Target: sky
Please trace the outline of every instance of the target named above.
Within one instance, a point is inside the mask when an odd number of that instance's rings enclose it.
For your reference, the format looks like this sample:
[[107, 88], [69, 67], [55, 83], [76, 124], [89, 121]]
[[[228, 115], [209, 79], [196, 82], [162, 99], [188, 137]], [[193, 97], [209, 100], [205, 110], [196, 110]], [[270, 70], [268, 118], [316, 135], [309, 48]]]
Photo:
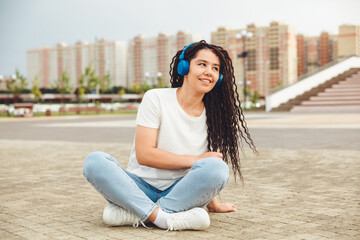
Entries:
[[210, 41], [211, 32], [222, 26], [234, 29], [244, 29], [246, 25], [254, 23], [258, 26], [268, 26], [271, 21], [279, 21], [285, 24], [295, 26], [296, 32], [311, 36], [319, 35], [323, 30], [337, 35], [339, 25], [346, 24], [360, 25], [360, 0], [241, 0], [0, 0], [0, 75], [5, 77], [13, 74], [17, 68], [26, 77], [26, 51], [47, 46], [54, 46], [60, 42], [65, 42], [70, 45], [74, 45], [79, 40], [94, 42], [95, 38], [106, 38], [112, 40], [128, 41], [139, 34], [149, 37], [155, 37], [160, 33], [175, 35], [179, 30], [201, 34], [204, 40]]

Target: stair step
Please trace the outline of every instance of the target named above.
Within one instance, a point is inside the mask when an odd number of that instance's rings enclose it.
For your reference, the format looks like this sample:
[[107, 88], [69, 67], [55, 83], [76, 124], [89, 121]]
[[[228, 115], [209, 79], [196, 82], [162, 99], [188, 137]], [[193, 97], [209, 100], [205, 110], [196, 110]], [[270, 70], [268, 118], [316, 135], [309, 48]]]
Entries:
[[360, 79], [360, 74], [358, 73], [356, 74], [355, 74], [349, 77], [350, 78], [356, 78]]
[[346, 89], [360, 89], [360, 82], [358, 85], [354, 84], [341, 84], [343, 85], [338, 84], [332, 85], [332, 88], [336, 88], [339, 89], [337, 88]]
[[358, 85], [360, 85], [360, 81], [358, 82], [341, 82], [335, 85], [345, 86], [352, 85], [360, 86]]
[[360, 76], [351, 76], [353, 77], [349, 77], [343, 80], [341, 80], [341, 82], [348, 81], [360, 81]]
[[316, 96], [333, 97], [342, 97], [340, 96], [349, 97], [356, 97], [360, 95], [358, 92], [350, 93], [352, 92], [345, 92], [347, 93], [341, 92], [342, 93], [334, 92], [321, 92]]
[[[345, 72], [333, 78], [328, 82], [312, 89], [308, 91], [301, 96], [297, 96], [280, 106], [278, 110], [287, 111], [290, 107], [292, 112], [356, 112], [360, 113], [360, 70], [356, 68], [357, 72], [353, 69]], [[304, 101], [298, 99], [309, 99]]]
[[360, 78], [360, 74], [359, 73], [355, 73], [357, 74], [354, 74], [346, 78]]
[[300, 104], [303, 105], [314, 105], [318, 106], [320, 105], [324, 106], [339, 105], [359, 105], [360, 107], [360, 99], [359, 101], [353, 100], [355, 101], [304, 101]]
[[360, 79], [346, 79], [348, 80], [339, 81], [338, 84], [360, 84]]
[[329, 88], [325, 89], [325, 92], [345, 92], [343, 93], [348, 92], [355, 92], [353, 93], [358, 92], [360, 95], [360, 87], [359, 89], [355, 88], [357, 89], [348, 89], [332, 88]]
[[295, 106], [289, 111], [292, 112], [305, 112], [312, 113], [331, 112], [338, 112], [336, 113], [345, 112], [351, 112], [360, 113], [360, 106]]
[[360, 101], [360, 95], [356, 96], [316, 96], [310, 97], [310, 101], [340, 101], [351, 101], [355, 100]]
[[349, 85], [347, 84], [354, 85], [359, 85], [360, 84], [360, 80], [348, 80], [344, 81], [341, 81], [336, 84], [343, 85]]

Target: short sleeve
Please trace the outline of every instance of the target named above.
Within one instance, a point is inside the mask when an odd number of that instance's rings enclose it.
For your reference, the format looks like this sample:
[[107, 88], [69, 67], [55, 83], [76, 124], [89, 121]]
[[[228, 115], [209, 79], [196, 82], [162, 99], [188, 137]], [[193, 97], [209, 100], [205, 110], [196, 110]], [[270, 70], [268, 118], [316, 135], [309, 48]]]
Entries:
[[161, 120], [161, 115], [159, 98], [158, 97], [155, 93], [154, 91], [148, 90], [144, 95], [141, 103], [139, 106], [136, 120], [136, 124], [139, 125], [151, 128], [159, 128]]

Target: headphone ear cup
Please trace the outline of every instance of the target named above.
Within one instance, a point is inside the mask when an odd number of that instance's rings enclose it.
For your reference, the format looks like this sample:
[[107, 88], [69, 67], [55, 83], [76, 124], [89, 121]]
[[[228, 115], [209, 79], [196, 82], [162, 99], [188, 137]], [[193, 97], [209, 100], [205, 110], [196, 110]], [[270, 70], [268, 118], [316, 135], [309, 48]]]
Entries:
[[189, 70], [189, 62], [186, 60], [180, 60], [178, 64], [177, 69], [178, 74], [182, 75], [183, 76], [188, 74]]
[[223, 78], [223, 76], [220, 72], [219, 78], [215, 86], [215, 87], [219, 86]]

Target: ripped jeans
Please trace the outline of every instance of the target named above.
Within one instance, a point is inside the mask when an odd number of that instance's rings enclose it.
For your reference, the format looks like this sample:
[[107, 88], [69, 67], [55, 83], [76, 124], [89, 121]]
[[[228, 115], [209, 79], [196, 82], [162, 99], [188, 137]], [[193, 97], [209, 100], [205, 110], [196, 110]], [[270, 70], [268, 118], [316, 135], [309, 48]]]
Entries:
[[206, 158], [196, 161], [187, 174], [167, 189], [163, 191], [157, 189], [135, 175], [122, 168], [118, 162], [111, 155], [101, 152], [95, 152], [88, 155], [84, 163], [83, 173], [85, 177], [99, 193], [103, 195], [108, 201], [117, 205], [134, 213], [144, 222], [157, 207], [169, 213], [185, 211], [195, 207], [204, 207], [224, 188], [228, 181], [229, 177], [229, 169], [226, 163], [222, 160], [218, 158]]

